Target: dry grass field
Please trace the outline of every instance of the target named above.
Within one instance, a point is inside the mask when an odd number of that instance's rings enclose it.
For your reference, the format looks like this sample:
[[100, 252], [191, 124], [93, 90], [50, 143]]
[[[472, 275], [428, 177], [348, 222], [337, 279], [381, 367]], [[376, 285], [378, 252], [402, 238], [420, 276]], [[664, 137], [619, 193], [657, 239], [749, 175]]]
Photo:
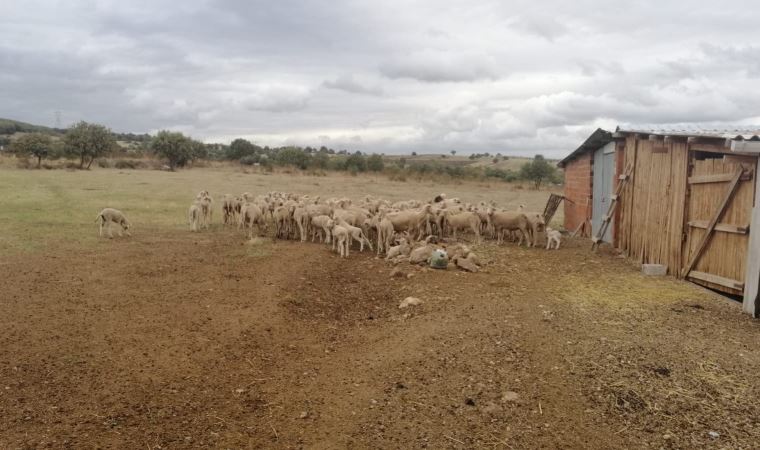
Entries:
[[[512, 189], [502, 183], [476, 184], [394, 183], [382, 178], [245, 174], [231, 169], [203, 169], [178, 172], [95, 170], [83, 172], [0, 170], [0, 448], [262, 448], [354, 449], [397, 448], [466, 449], [755, 448], [760, 438], [757, 374], [760, 370], [760, 326], [733, 303], [686, 283], [667, 278], [644, 278], [633, 264], [608, 251], [592, 254], [586, 240], [568, 240], [558, 252], [485, 242], [474, 249], [487, 264], [479, 274], [401, 265], [409, 277], [390, 277], [391, 265], [367, 252], [340, 259], [324, 245], [266, 239], [247, 244], [239, 231], [216, 224], [207, 232], [189, 233], [184, 211], [198, 190], [209, 189], [213, 194], [283, 190], [308, 194], [429, 198], [441, 191], [473, 202], [493, 199], [503, 205], [541, 208], [548, 192]], [[133, 238], [98, 239], [94, 219], [100, 207], [122, 208], [135, 223]], [[397, 308], [406, 296], [417, 296], [425, 303], [410, 309]]]

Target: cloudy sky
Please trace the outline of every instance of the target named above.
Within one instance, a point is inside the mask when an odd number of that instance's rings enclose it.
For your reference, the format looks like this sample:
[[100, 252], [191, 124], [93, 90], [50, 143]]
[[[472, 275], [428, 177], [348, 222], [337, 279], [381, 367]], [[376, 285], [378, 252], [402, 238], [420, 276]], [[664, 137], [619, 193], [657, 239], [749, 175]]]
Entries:
[[485, 152], [560, 157], [572, 150], [596, 127], [641, 126], [664, 128], [748, 126], [760, 123], [760, 13], [755, 2], [543, 0], [509, 1], [302, 0], [70, 1], [0, 0], [0, 116], [53, 126], [57, 110], [64, 126], [78, 120], [100, 122], [117, 131], [149, 132], [173, 128], [209, 142], [245, 137], [263, 145], [300, 144], [376, 152]]

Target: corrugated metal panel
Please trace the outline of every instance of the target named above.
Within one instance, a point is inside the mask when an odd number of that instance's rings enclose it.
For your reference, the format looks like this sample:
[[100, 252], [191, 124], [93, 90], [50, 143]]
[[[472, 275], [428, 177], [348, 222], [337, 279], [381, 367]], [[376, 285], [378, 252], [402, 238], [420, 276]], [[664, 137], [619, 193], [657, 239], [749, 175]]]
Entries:
[[760, 140], [760, 129], [756, 128], [746, 129], [737, 128], [733, 129], [670, 129], [645, 128], [636, 128], [632, 129], [620, 129], [616, 132], [630, 134], [636, 133], [663, 136], [694, 137], [715, 138], [737, 140], [749, 140], [756, 141]]

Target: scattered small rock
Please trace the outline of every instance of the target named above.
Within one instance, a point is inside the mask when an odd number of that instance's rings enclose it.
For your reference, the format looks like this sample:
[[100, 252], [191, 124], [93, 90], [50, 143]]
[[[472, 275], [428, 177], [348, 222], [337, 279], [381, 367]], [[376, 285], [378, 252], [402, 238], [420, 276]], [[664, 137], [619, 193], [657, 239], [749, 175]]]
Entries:
[[655, 373], [662, 376], [669, 377], [671, 372], [667, 367], [658, 367], [654, 369], [653, 369]]
[[395, 385], [396, 389], [406, 389], [406, 386], [401, 382], [397, 382]]
[[418, 298], [414, 297], [407, 297], [400, 303], [399, 308], [402, 309], [406, 308], [410, 306], [415, 306], [420, 305], [424, 302]]
[[401, 268], [397, 266], [392, 269], [390, 273], [390, 277], [393, 278], [402, 278], [407, 276], [407, 274]]
[[711, 438], [718, 438], [720, 437], [720, 433], [713, 431], [709, 431], [708, 434]]
[[300, 419], [304, 419], [308, 418], [309, 414], [308, 411], [302, 411], [299, 416]]
[[470, 398], [466, 398], [465, 403], [466, 405], [471, 406], [475, 406], [476, 404], [474, 400], [475, 399]]
[[503, 402], [516, 402], [519, 398], [519, 394], [513, 391], [507, 391], [502, 395], [501, 400]]

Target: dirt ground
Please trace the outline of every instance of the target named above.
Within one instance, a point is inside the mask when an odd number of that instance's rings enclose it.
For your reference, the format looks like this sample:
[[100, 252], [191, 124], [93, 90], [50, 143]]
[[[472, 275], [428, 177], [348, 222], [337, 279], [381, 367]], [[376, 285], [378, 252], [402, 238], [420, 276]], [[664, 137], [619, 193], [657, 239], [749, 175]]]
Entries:
[[[760, 326], [729, 301], [677, 280], [645, 278], [630, 263], [609, 253], [590, 254], [587, 241], [571, 241], [559, 252], [485, 244], [476, 250], [488, 263], [484, 272], [474, 274], [403, 267], [412, 278], [389, 278], [391, 266], [367, 253], [352, 252], [350, 259], [339, 259], [323, 245], [287, 242], [246, 244], [233, 231], [193, 234], [145, 229], [130, 239], [103, 240], [85, 249], [65, 245], [30, 254], [0, 258], [2, 277], [0, 320], [0, 448], [512, 448], [755, 448], [760, 440], [758, 389]], [[423, 305], [399, 310], [398, 303], [409, 295], [423, 299]]]

